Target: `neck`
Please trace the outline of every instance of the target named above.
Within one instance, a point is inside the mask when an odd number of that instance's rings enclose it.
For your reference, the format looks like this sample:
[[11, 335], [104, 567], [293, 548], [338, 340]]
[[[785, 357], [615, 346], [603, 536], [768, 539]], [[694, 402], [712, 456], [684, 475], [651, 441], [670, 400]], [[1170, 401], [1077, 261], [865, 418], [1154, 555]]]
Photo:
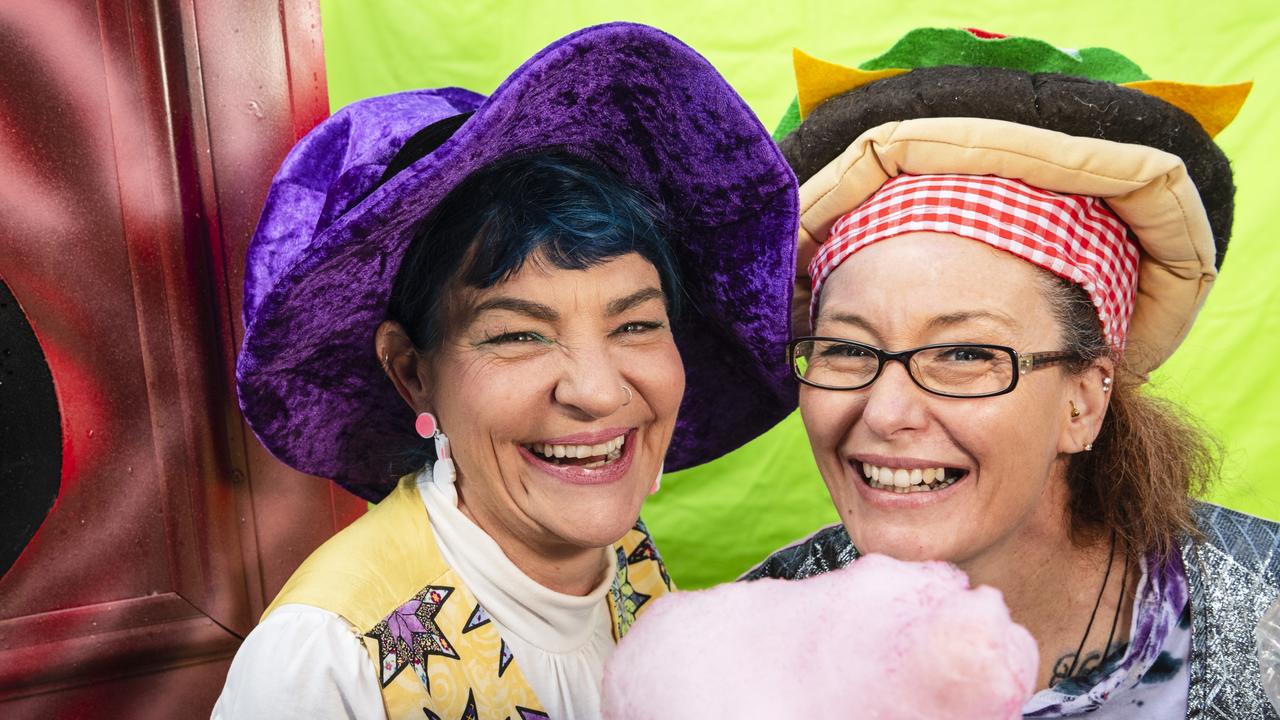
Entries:
[[541, 542], [528, 538], [499, 522], [490, 521], [483, 513], [475, 513], [465, 502], [459, 493], [458, 509], [495, 541], [503, 552], [520, 571], [540, 585], [559, 593], [581, 597], [590, 594], [603, 581], [608, 565], [607, 548], [586, 548], [562, 542]]
[[1036, 640], [1041, 655], [1036, 689], [1045, 689], [1063, 678], [1064, 671], [1075, 664], [1071, 677], [1079, 677], [1098, 665], [1105, 654], [1109, 634], [1111, 649], [1128, 641], [1133, 593], [1141, 570], [1130, 562], [1127, 573], [1123, 547], [1116, 547], [1113, 556], [1111, 533], [1100, 533], [1079, 545], [1072, 540], [1065, 500], [1065, 482], [1051, 484], [1061, 488], [1042, 501], [1042, 507], [1054, 507], [1059, 511], [1039, 513], [1017, 532], [976, 557], [955, 564], [968, 574], [973, 586], [988, 585], [1001, 591], [1014, 621], [1024, 626]]

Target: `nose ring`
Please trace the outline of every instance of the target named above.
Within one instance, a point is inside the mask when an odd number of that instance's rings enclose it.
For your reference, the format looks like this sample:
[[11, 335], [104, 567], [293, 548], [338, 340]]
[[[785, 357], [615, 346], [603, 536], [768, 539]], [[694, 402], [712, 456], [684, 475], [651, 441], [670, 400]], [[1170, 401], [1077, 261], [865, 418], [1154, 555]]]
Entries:
[[626, 394], [626, 401], [622, 405], [624, 406], [629, 405], [633, 398], [633, 394], [631, 389], [627, 385], [623, 384], [622, 387]]

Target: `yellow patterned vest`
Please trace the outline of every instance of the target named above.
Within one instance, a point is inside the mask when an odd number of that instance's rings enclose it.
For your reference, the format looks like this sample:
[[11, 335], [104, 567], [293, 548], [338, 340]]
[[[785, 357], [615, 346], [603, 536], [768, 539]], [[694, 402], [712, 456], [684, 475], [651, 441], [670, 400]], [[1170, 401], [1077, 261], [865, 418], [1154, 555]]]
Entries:
[[[263, 619], [281, 604], [300, 603], [326, 609], [344, 618], [363, 640], [372, 662], [379, 668], [386, 717], [445, 720], [486, 718], [520, 720], [548, 717], [522, 674], [515, 659], [484, 610], [441, 556], [413, 475], [403, 478], [391, 494], [357, 521], [322, 545], [299, 567], [264, 614]], [[653, 543], [641, 522], [615, 546], [618, 571], [607, 597], [612, 614], [615, 641], [623, 636], [650, 600], [671, 590], [671, 582]]]

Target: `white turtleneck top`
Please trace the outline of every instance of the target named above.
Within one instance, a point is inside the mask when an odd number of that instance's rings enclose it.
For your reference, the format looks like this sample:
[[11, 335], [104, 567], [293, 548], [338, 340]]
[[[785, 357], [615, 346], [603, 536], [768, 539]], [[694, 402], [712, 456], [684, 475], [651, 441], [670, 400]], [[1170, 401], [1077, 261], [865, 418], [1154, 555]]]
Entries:
[[[530, 686], [550, 716], [559, 720], [587, 720], [599, 717], [600, 688], [604, 663], [613, 650], [612, 627], [606, 596], [616, 570], [616, 554], [602, 550], [608, 564], [602, 582], [589, 594], [581, 597], [554, 592], [529, 578], [508, 559], [496, 542], [459, 510], [451, 476], [436, 478], [424, 470], [417, 483], [442, 555], [489, 614]], [[282, 604], [248, 635], [233, 662], [212, 716], [216, 719], [303, 717], [311, 718], [385, 718], [377, 670], [362, 641], [345, 620], [330, 611], [303, 604]]]

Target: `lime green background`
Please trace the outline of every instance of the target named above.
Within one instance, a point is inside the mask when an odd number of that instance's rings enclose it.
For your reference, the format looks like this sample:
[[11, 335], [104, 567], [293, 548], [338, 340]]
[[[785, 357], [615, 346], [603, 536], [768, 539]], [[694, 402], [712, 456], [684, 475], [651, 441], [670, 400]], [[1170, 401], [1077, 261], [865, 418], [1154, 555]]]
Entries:
[[[457, 85], [487, 93], [525, 59], [556, 38], [587, 25], [614, 20], [646, 22], [674, 34], [708, 57], [771, 129], [795, 93], [789, 51], [798, 46], [821, 58], [854, 64], [881, 53], [906, 31], [919, 26], [975, 27], [1044, 39], [1062, 47], [1106, 46], [1121, 51], [1154, 78], [1211, 84], [1253, 79], [1258, 83], [1236, 122], [1217, 138], [1235, 166], [1238, 189], [1235, 235], [1220, 279], [1185, 346], [1152, 380], [1158, 391], [1187, 405], [1227, 446], [1225, 472], [1210, 499], [1260, 515], [1280, 520], [1280, 368], [1280, 250], [1272, 246], [1280, 200], [1274, 160], [1280, 156], [1280, 106], [1276, 91], [1280, 68], [1280, 18], [1273, 1], [1221, 2], [1079, 0], [1069, 3], [968, 1], [747, 3], [704, 0], [654, 0], [650, 2], [428, 2], [424, 0], [320, 0], [332, 108], [360, 98], [412, 88]], [[809, 452], [800, 418], [795, 415], [750, 445], [714, 463], [665, 477], [663, 489], [648, 502], [644, 513], [677, 583], [689, 589], [731, 579], [775, 548], [836, 519]]]

